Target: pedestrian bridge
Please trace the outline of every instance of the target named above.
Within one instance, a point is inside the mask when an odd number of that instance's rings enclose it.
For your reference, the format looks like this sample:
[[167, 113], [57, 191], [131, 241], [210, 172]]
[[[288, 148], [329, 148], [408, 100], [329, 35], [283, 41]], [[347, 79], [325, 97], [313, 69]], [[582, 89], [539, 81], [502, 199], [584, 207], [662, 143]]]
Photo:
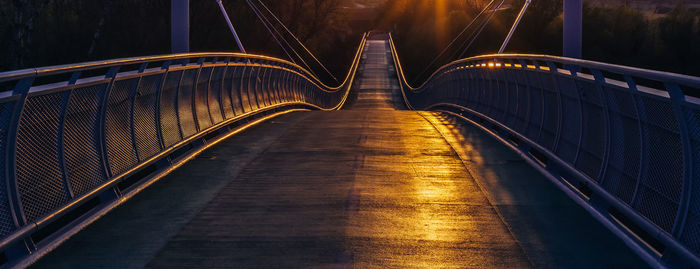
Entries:
[[0, 73], [0, 83], [9, 89], [0, 96], [1, 179], [0, 198], [0, 261], [3, 267], [70, 268], [190, 268], [194, 267], [249, 268], [448, 267], [452, 268], [529, 267], [663, 267], [700, 268], [700, 78], [544, 55], [486, 55], [457, 61], [442, 67], [416, 89], [407, 83], [390, 34], [373, 33], [364, 35], [344, 82], [335, 88], [324, 84], [303, 68], [280, 59], [236, 53], [197, 53], [123, 59]]

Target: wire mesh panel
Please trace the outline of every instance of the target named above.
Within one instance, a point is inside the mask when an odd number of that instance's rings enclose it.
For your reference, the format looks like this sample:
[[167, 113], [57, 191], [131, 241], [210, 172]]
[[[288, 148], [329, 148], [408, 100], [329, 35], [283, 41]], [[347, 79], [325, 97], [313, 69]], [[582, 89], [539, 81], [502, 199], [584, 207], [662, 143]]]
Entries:
[[158, 104], [158, 100], [162, 83], [163, 74], [157, 74], [143, 77], [140, 82], [136, 91], [135, 96], [133, 110], [133, 125], [134, 138], [139, 159], [143, 161], [159, 153], [162, 149], [159, 142], [159, 134], [158, 129], [159, 125], [157, 121], [159, 109]]
[[[167, 172], [188, 154], [195, 154], [210, 141], [207, 136], [213, 124], [238, 116], [260, 117], [269, 111], [278, 112], [305, 107], [337, 107], [341, 103], [329, 104], [323, 100], [341, 100], [348, 93], [350, 84], [344, 83], [337, 91], [312, 77], [306, 77], [307, 72], [291, 63], [262, 56], [226, 53], [196, 53], [120, 59], [0, 73], [0, 84], [16, 84], [14, 92], [0, 92], [0, 205], [0, 266], [15, 266], [21, 260], [46, 251], [55, 242], [63, 241], [76, 223], [93, 220], [116, 203], [124, 202], [123, 191], [130, 192], [137, 189], [125, 186], [142, 186], [155, 171]], [[288, 81], [314, 80], [315, 84], [287, 84], [287, 90], [305, 95], [311, 103], [282, 106], [268, 110], [280, 91], [282, 67], [296, 70], [296, 74], [285, 71]], [[226, 58], [226, 64], [204, 61]], [[71, 78], [67, 81], [46, 83], [62, 77]], [[236, 125], [247, 122], [250, 118], [241, 118]], [[356, 59], [351, 68], [353, 74], [358, 65]], [[10, 248], [16, 246], [27, 246], [26, 253], [23, 248]], [[160, 65], [164, 68], [148, 68]], [[89, 77], [84, 74], [98, 74]]]
[[483, 110], [484, 108], [483, 114], [493, 117], [496, 112], [496, 106], [495, 108], [497, 96], [497, 84], [495, 83], [494, 74], [496, 72], [489, 72], [484, 74], [485, 75], [485, 79], [484, 83], [485, 87], [483, 102], [484, 103]]
[[522, 95], [522, 91], [519, 91], [519, 87], [517, 83], [517, 76], [515, 71], [509, 71], [509, 82], [507, 85], [507, 99], [508, 104], [506, 118], [504, 122], [506, 126], [515, 129], [518, 121], [518, 110], [519, 106], [517, 105], [521, 96], [518, 94]]
[[212, 76], [213, 67], [207, 67], [201, 69], [196, 83], [194, 104], [196, 117], [198, 126], [200, 131], [209, 128], [212, 124], [212, 119], [210, 114], [208, 102], [209, 88], [209, 83]]
[[[397, 72], [409, 107], [413, 109], [437, 109], [460, 115], [511, 145], [515, 142], [515, 150], [583, 205], [596, 218], [633, 245], [632, 249], [656, 267], [699, 268], [700, 263], [700, 185], [697, 181], [700, 176], [700, 101], [696, 94], [700, 87], [700, 78], [583, 60], [541, 55], [500, 54], [478, 56], [453, 62], [440, 68], [417, 88], [409, 85], [403, 73]], [[401, 70], [393, 40], [389, 37], [396, 69]], [[459, 94], [443, 89], [460, 85]], [[481, 90], [490, 87], [491, 91], [486, 93]]]
[[187, 138], [193, 135], [197, 132], [197, 126], [194, 119], [193, 102], [194, 89], [196, 84], [195, 81], [197, 79], [198, 69], [190, 69], [185, 71], [182, 80], [181, 79], [178, 95], [177, 104], [178, 118], [183, 138]]
[[640, 160], [642, 160], [641, 147], [641, 139], [642, 135], [634, 97], [629, 89], [608, 87], [606, 89], [610, 111], [610, 124], [611, 130], [610, 135], [611, 143], [610, 141], [611, 148], [607, 168], [603, 180], [603, 187], [609, 192], [627, 203], [631, 203], [631, 200], [637, 185], [641, 167]]
[[220, 90], [221, 100], [221, 104], [223, 111], [223, 115], [225, 119], [229, 119], [234, 117], [235, 115], [234, 109], [232, 101], [231, 90], [233, 86], [233, 82], [232, 76], [235, 71], [235, 67], [231, 66], [224, 69], [222, 84]]
[[221, 104], [222, 96], [222, 85], [224, 73], [226, 66], [220, 66], [214, 68], [209, 84], [208, 103], [210, 113], [213, 125], [219, 123], [223, 120], [222, 108]]
[[[276, 82], [279, 78], [279, 70], [275, 68], [268, 68], [270, 69], [270, 73], [268, 79], [268, 88], [267, 92], [268, 100], [268, 104], [271, 105], [277, 104], [277, 84]], [[320, 102], [325, 104], [325, 100]]]
[[494, 109], [492, 117], [497, 120], [502, 121], [506, 120], [506, 115], [508, 107], [508, 84], [510, 83], [507, 72], [501, 71], [495, 73], [495, 77], [493, 82], [495, 85], [494, 90], [495, 100]]
[[534, 141], [538, 141], [540, 137], [540, 133], [542, 129], [543, 113], [543, 90], [536, 85], [538, 83], [533, 83], [533, 78], [529, 78], [530, 85], [528, 88], [528, 93], [530, 108], [529, 123], [530, 123], [525, 133], [526, 137], [527, 137]]
[[581, 138], [582, 126], [583, 122], [582, 121], [581, 108], [578, 95], [577, 86], [573, 80], [567, 78], [559, 77], [558, 81], [559, 85], [562, 108], [561, 115], [561, 131], [556, 154], [563, 160], [570, 163], [574, 162], [578, 150], [578, 146]]
[[560, 128], [561, 120], [560, 122], [561, 113], [560, 98], [557, 92], [551, 90], [553, 88], [549, 88], [550, 90], [544, 89], [543, 92], [543, 122], [542, 131], [539, 141], [538, 139], [539, 144], [548, 149], [554, 152], [555, 141]]
[[132, 116], [132, 100], [131, 95], [133, 90], [138, 82], [138, 78], [116, 81], [109, 94], [106, 116], [105, 127], [105, 140], [107, 151], [107, 159], [108, 159], [112, 176], [117, 175], [136, 165], [138, 161], [133, 143], [131, 126]]
[[270, 71], [270, 69], [266, 67], [261, 67], [261, 73], [257, 80], [258, 82], [256, 88], [256, 93], [258, 104], [263, 107], [268, 106], [269, 104], [267, 98], [267, 94], [265, 89], [268, 89], [268, 81], [267, 79], [269, 75]]
[[[700, 225], [697, 224], [700, 223], [700, 184], [696, 181], [691, 185], [690, 194], [690, 199], [686, 218], [680, 238], [683, 243], [692, 251], [697, 255], [700, 255]], [[700, 174], [700, 108], [694, 107], [692, 108], [686, 108], [685, 113], [688, 124], [689, 133], [692, 138], [691, 142], [693, 153], [693, 174], [696, 179]]]
[[525, 76], [525, 72], [527, 72], [527, 75], [531, 75], [532, 71], [521, 71], [516, 73], [517, 79], [517, 97], [515, 100], [517, 106], [516, 119], [514, 126], [513, 126], [515, 130], [521, 133], [525, 134], [530, 125], [530, 115], [532, 112], [530, 109], [530, 100], [529, 96], [531, 90], [526, 83], [527, 79]]
[[258, 87], [261, 81], [260, 78], [263, 72], [262, 68], [254, 65], [251, 69], [250, 76], [248, 80], [247, 96], [251, 107], [251, 112], [258, 109], [263, 105], [259, 101]]
[[252, 73], [253, 75], [253, 67], [249, 66], [245, 66], [243, 70], [242, 70], [240, 87], [238, 91], [242, 102], [243, 114], [252, 111], [253, 109], [251, 101], [254, 96], [251, 96], [250, 92], [251, 84], [254, 79]]
[[647, 178], [641, 184], [634, 206], [639, 212], [667, 232], [671, 231], [677, 212], [682, 190], [683, 172], [683, 159], [682, 148], [678, 126], [678, 122], [669, 103], [650, 96], [643, 96], [642, 100], [647, 118], [646, 125], [649, 133], [649, 166]]
[[82, 88], [74, 89], [71, 94], [66, 111], [64, 128], [63, 133], [63, 142], [65, 158], [66, 174], [74, 195], [77, 196], [83, 195], [106, 181], [106, 172], [100, 152], [101, 143], [99, 139], [99, 128], [100, 124], [99, 113], [102, 97], [106, 92], [108, 84], [104, 83]]
[[[9, 203], [8, 187], [5, 173], [0, 173], [0, 237], [4, 237], [14, 231], [15, 227]], [[8, 164], [6, 158], [8, 131], [11, 118], [15, 107], [16, 101], [0, 102], [0, 169], [4, 172]]]
[[602, 107], [603, 95], [600, 89], [596, 85], [594, 81], [581, 79], [577, 81], [582, 108], [582, 119], [584, 123], [584, 127], [582, 130], [582, 138], [578, 156], [576, 159], [576, 167], [587, 175], [592, 179], [599, 180], [598, 176], [601, 170], [605, 152], [608, 126], [606, 119], [604, 108]]
[[178, 91], [181, 80], [183, 76], [183, 71], [174, 71], [166, 74], [166, 78], [160, 96], [160, 113], [159, 111], [161, 133], [164, 146], [168, 147], [182, 140], [182, 138], [178, 121], [177, 105], [178, 99]]
[[236, 66], [234, 70], [231, 73], [231, 85], [230, 90], [231, 100], [235, 115], [240, 115], [244, 113], [243, 99], [241, 95], [243, 82], [243, 75], [245, 71], [246, 67], [244, 66]]
[[58, 208], [69, 199], [63, 178], [62, 169], [59, 163], [58, 146], [60, 115], [64, 93], [58, 93], [36, 96], [27, 99], [18, 127], [17, 142], [17, 157], [16, 161], [17, 177], [17, 189], [27, 221], [33, 221]]
[[561, 109], [560, 98], [553, 74], [551, 73], [539, 73], [539, 80], [542, 91], [542, 105], [543, 113], [542, 132], [539, 138], [538, 143], [549, 150], [554, 151], [555, 143], [560, 126]]

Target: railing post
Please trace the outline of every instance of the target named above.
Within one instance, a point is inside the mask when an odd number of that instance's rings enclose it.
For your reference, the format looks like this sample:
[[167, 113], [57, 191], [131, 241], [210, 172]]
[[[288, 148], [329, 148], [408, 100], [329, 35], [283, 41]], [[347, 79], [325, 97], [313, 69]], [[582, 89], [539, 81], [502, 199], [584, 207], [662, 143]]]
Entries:
[[171, 48], [173, 53], [185, 53], [189, 52], [189, 0], [171, 0]]
[[576, 145], [575, 154], [570, 164], [575, 168], [578, 161], [583, 141], [583, 131], [585, 127], [583, 116], [584, 111], [583, 105], [583, 101], [581, 97], [581, 94], [579, 90], [579, 85], [578, 70], [580, 70], [580, 66], [571, 65], [567, 67], [571, 73], [571, 78], [574, 83], [574, 89], [573, 89], [578, 107], [579, 113], [579, 128], [578, 141]]
[[633, 77], [626, 75], [625, 80], [631, 92], [631, 95], [634, 101], [635, 107], [637, 114], [637, 118], [638, 130], [640, 135], [639, 154], [640, 152], [639, 169], [637, 179], [629, 204], [634, 205], [641, 183], [645, 181], [648, 174], [648, 168], [649, 152], [648, 148], [649, 142], [646, 133], [644, 125], [647, 120], [646, 119], [645, 109], [639, 98], [638, 87]]
[[673, 236], [678, 240], [683, 231], [691, 197], [693, 174], [693, 155], [698, 153], [693, 152], [691, 137], [688, 126], [689, 122], [686, 118], [686, 112], [683, 104], [685, 101], [685, 95], [677, 84], [671, 83], [665, 83], [665, 86], [670, 95], [671, 102], [678, 125], [682, 145], [683, 165], [683, 177], [682, 194], [680, 198], [679, 205], [672, 230]]
[[[220, 68], [223, 68], [223, 71], [221, 77], [220, 76], [221, 81], [219, 89], [219, 106], [223, 121], [227, 120], [228, 119], [228, 115], [226, 113], [225, 105], [224, 101], [226, 97], [229, 101], [229, 105], [231, 105], [230, 98], [230, 94], [226, 95], [225, 90], [226, 82], [226, 78], [228, 74], [228, 72], [230, 68], [231, 57], [227, 57], [224, 59], [225, 65], [225, 66]], [[230, 108], [233, 110], [233, 107]]]
[[159, 88], [156, 94], [156, 105], [155, 114], [156, 130], [160, 146], [163, 151], [166, 147], [162, 131], [162, 96], [163, 90], [165, 86], [167, 78], [170, 74], [169, 68], [173, 61], [165, 61], [161, 67], [161, 69], [165, 71], [162, 76]]
[[138, 90], [143, 79], [143, 74], [147, 67], [148, 63], [144, 63], [139, 66], [138, 72], [139, 76], [134, 83], [133, 88], [130, 89], [129, 97], [130, 105], [130, 128], [131, 142], [136, 158], [138, 164], [143, 161], [141, 158], [137, 144], [138, 142], [136, 139], [136, 128], [137, 128], [135, 116], [135, 105], [136, 99], [139, 94]]
[[[211, 90], [212, 79], [216, 70], [216, 68], [214, 64], [216, 64], [218, 60], [218, 57], [214, 57], [216, 58], [211, 59], [212, 66], [210, 71], [207, 75], [207, 79], [205, 87], [206, 87], [204, 93], [205, 91], [206, 96], [205, 96], [203, 101], [204, 101], [207, 112], [207, 117], [211, 127], [215, 124], [214, 116], [213, 118], [212, 113], [210, 105], [210, 96], [212, 89]], [[203, 67], [203, 64], [200, 68], [200, 74]], [[198, 84], [199, 80], [199, 78], [197, 82]], [[200, 76], [201, 78], [201, 73]]]
[[115, 79], [120, 67], [110, 67], [105, 76], [106, 79], [110, 79], [110, 81], [102, 92], [100, 103], [97, 123], [98, 127], [97, 136], [97, 140], [100, 145], [99, 150], [99, 155], [101, 156], [104, 168], [104, 172], [107, 178], [112, 176], [111, 168], [110, 168], [107, 150], [106, 139], [106, 119], [107, 109], [109, 102], [109, 96], [112, 90]]
[[[179, 78], [175, 96], [174, 101], [174, 110], [178, 127], [179, 138], [178, 142], [185, 138], [185, 131], [183, 130], [182, 121], [180, 113], [180, 99], [183, 81], [186, 76], [187, 70], [182, 70], [180, 73], [180, 78]], [[183, 60], [178, 63], [182, 66], [186, 66], [190, 60], [188, 58], [187, 60]]]
[[[62, 93], [61, 105], [59, 109], [59, 116], [58, 114], [59, 124], [57, 130], [57, 148], [58, 152], [57, 156], [59, 165], [63, 179], [63, 184], [66, 191], [66, 196], [68, 200], [73, 199], [74, 195], [73, 189], [69, 180], [65, 157], [64, 137], [65, 135], [65, 124], [67, 116], [66, 114], [71, 97], [73, 93], [73, 90], [67, 90]], [[80, 77], [80, 71], [75, 71], [72, 75], [69, 81], [68, 80], [68, 85], [74, 85]]]
[[195, 126], [195, 132], [201, 132], [202, 128], [199, 123], [199, 116], [197, 110], [197, 96], [199, 89], [199, 80], [203, 67], [205, 59], [203, 57], [198, 59], [197, 66], [198, 64], [197, 72], [193, 82], [193, 85], [190, 103], [191, 109], [193, 116], [193, 122]]
[[[26, 225], [26, 220], [17, 188], [16, 171], [16, 155], [18, 128], [23, 109], [30, 89], [34, 81], [34, 77], [30, 77], [18, 81], [12, 93], [19, 96], [18, 100], [14, 104], [7, 132], [6, 156], [5, 161], [6, 167], [6, 184], [10, 207], [16, 227], [21, 227]], [[35, 248], [34, 243], [29, 239], [23, 239], [6, 250], [7, 259], [12, 260], [30, 254]]]
[[[606, 82], [606, 78], [600, 70], [592, 70], [591, 71], [594, 77], [596, 86], [600, 92], [602, 101], [601, 102], [601, 108], [603, 111], [604, 121], [605, 119], [604, 125], [606, 126], [605, 135], [606, 138], [604, 146], [603, 155], [601, 159], [601, 165], [598, 172], [597, 180], [598, 184], [602, 186], [604, 183], [605, 177], [607, 174], [608, 167], [610, 164], [610, 156], [612, 153], [612, 147], [616, 145], [612, 145], [611, 141], [613, 133], [613, 129], [619, 130], [618, 134], [621, 133], [622, 126], [614, 124], [610, 114], [612, 111], [610, 107], [611, 103], [610, 98], [606, 92], [605, 86]], [[601, 199], [597, 199], [593, 197], [591, 202], [600, 207], [607, 206]]]
[[[246, 111], [245, 105], [246, 103], [243, 98], [244, 94], [243, 93], [244, 90], [246, 90], [246, 98], [248, 98], [247, 95], [247, 86], [249, 78], [248, 71], [249, 68], [247, 63], [240, 67], [241, 71], [237, 89], [237, 92], [241, 109], [241, 113], [244, 114], [250, 111]], [[248, 59], [245, 60], [248, 61]]]

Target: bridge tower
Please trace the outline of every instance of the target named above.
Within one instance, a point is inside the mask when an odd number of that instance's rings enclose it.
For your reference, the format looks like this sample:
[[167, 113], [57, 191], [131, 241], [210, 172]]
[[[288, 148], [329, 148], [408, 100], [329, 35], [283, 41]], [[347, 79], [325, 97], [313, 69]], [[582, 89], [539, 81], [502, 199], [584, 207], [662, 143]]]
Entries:
[[189, 33], [190, 29], [189, 24], [189, 0], [171, 0], [171, 47], [172, 53], [185, 53], [189, 52]]
[[564, 15], [563, 38], [563, 56], [571, 58], [582, 58], [582, 0], [564, 0]]

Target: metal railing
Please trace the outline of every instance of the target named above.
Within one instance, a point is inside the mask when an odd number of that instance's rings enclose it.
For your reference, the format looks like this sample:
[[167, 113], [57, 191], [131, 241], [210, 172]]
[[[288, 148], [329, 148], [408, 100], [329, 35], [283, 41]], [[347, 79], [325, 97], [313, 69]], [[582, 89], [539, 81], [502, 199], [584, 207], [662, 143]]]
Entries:
[[290, 62], [269, 57], [232, 53], [193, 53], [113, 60], [0, 73], [0, 85], [9, 85], [11, 90], [0, 93], [0, 196], [0, 261], [11, 266], [54, 243], [61, 240], [72, 227], [104, 213], [103, 209], [122, 201], [129, 192], [144, 184], [146, 178], [163, 171], [168, 171], [190, 153], [204, 148], [209, 142], [254, 119], [295, 109], [313, 109], [332, 110], [340, 108], [346, 100], [354, 79], [366, 39], [365, 33], [344, 82], [336, 87], [327, 86], [306, 70]]
[[420, 87], [411, 87], [406, 81], [393, 41], [390, 36], [391, 47], [405, 102], [412, 109], [443, 111], [465, 119], [482, 128], [515, 150], [617, 235], [651, 265], [657, 267], [675, 266], [700, 268], [700, 118], [700, 78], [581, 60], [541, 55], [487, 55], [455, 61], [440, 68]]

